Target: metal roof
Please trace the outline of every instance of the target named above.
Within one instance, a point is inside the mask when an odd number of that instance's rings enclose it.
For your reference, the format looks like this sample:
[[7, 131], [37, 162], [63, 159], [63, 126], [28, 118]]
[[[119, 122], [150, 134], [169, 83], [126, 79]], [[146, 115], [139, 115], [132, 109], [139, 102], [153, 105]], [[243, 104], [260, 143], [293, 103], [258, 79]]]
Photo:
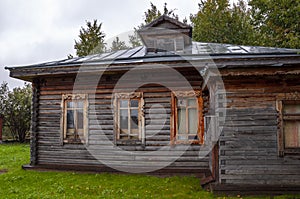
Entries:
[[[117, 51], [106, 53], [90, 55], [82, 57], [75, 57], [75, 58], [49, 62], [27, 66], [22, 66], [27, 68], [44, 67], [54, 67], [70, 65], [76, 65], [84, 63], [98, 64], [107, 63], [105, 62], [124, 64], [122, 63], [152, 62], [173, 61], [202, 59], [200, 58], [209, 56], [223, 58], [234, 58], [245, 57], [245, 55], [256, 57], [278, 54], [299, 54], [300, 49], [292, 49], [269, 47], [247, 46], [224, 44], [214, 43], [192, 42], [192, 46], [184, 52], [178, 53], [172, 52], [168, 52], [148, 53], [145, 46], [136, 47], [131, 49]], [[7, 69], [14, 68], [19, 68], [17, 67], [6, 67]]]

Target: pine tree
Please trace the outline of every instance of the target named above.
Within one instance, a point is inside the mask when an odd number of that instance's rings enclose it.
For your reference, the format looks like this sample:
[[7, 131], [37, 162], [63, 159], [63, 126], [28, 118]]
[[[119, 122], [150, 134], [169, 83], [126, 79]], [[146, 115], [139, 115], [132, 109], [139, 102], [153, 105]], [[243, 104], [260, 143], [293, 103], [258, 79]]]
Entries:
[[113, 51], [115, 51], [120, 50], [127, 49], [130, 47], [126, 46], [126, 45], [124, 41], [120, 41], [119, 37], [117, 37], [113, 40], [112, 45], [110, 50]]
[[88, 21], [86, 21], [86, 28], [81, 27], [79, 35], [79, 41], [75, 40], [75, 44], [74, 47], [76, 50], [76, 54], [79, 56], [85, 56], [91, 54], [103, 53], [105, 50], [105, 45], [104, 41], [105, 35], [101, 30], [102, 23], [98, 24], [96, 19], [92, 22]]

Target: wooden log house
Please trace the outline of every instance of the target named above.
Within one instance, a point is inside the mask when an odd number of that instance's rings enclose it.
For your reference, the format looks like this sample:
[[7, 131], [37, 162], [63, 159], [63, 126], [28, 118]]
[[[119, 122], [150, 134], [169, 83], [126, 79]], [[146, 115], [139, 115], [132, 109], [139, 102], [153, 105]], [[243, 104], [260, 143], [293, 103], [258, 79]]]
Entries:
[[144, 27], [139, 33], [145, 46], [131, 49], [21, 67], [7, 67], [12, 77], [31, 82], [33, 87], [31, 139], [31, 163], [23, 167], [29, 169], [54, 169], [108, 172], [139, 172], [162, 175], [170, 175], [191, 174], [201, 178], [202, 185], [209, 185], [217, 191], [260, 191], [271, 190], [279, 192], [284, 191], [299, 191], [300, 183], [300, 50], [195, 42], [191, 40], [192, 27], [166, 16], [162, 16]]

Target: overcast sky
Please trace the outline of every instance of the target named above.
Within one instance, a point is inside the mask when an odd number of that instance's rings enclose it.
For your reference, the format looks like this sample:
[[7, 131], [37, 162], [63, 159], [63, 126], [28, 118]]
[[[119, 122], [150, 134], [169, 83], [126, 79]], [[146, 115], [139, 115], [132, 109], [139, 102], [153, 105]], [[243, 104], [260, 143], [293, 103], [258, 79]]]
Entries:
[[[4, 81], [8, 82], [10, 87], [21, 86], [24, 82], [9, 78], [8, 71], [4, 70], [4, 66], [14, 66], [25, 65], [56, 60], [65, 59], [68, 54], [75, 54], [74, 47], [74, 39], [78, 39], [79, 30], [81, 26], [85, 26], [85, 20], [91, 21], [95, 19], [102, 23], [102, 30], [106, 35], [107, 39], [131, 30], [143, 21], [143, 14], [150, 6], [150, 0], [58, 0], [0, 0], [0, 84]], [[177, 8], [176, 12], [181, 20], [186, 17], [189, 18], [190, 13], [195, 14], [198, 10], [198, 3], [201, 0], [151, 0], [161, 11], [165, 1], [168, 5], [169, 9]]]

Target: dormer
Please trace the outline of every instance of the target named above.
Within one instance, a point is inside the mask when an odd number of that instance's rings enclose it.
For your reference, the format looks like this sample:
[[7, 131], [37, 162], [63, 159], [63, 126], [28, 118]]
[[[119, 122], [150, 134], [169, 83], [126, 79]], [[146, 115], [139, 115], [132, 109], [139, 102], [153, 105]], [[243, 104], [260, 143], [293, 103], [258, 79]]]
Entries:
[[147, 25], [138, 31], [139, 34], [143, 43], [146, 47], [148, 53], [167, 52], [180, 53], [178, 54], [186, 53], [190, 49], [192, 42], [192, 27], [177, 20], [172, 18], [165, 15], [163, 15], [158, 18]]

